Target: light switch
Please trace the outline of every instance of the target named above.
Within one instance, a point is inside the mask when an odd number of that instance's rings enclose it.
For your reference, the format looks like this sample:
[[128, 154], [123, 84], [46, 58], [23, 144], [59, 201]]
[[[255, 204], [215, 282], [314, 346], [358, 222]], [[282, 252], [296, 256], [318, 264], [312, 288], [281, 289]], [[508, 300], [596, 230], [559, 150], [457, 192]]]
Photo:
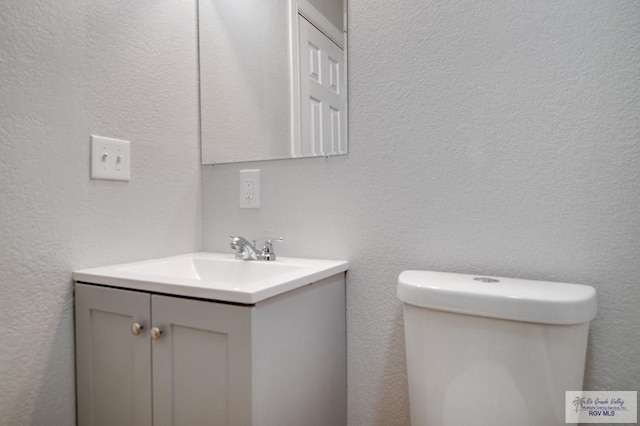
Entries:
[[239, 200], [240, 208], [260, 208], [260, 169], [255, 169], [253, 170], [240, 170]]
[[100, 179], [126, 181], [130, 181], [130, 173], [131, 155], [130, 142], [101, 136], [91, 135], [91, 179]]

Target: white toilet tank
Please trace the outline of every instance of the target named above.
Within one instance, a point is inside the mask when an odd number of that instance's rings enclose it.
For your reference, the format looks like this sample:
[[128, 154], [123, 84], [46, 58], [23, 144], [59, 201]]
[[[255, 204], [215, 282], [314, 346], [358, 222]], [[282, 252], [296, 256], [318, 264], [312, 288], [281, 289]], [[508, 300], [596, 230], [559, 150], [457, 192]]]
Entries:
[[425, 271], [404, 271], [399, 275], [398, 296], [403, 302], [410, 404], [412, 426], [565, 426], [565, 391], [582, 390], [589, 322], [597, 312], [595, 288], [583, 285]]

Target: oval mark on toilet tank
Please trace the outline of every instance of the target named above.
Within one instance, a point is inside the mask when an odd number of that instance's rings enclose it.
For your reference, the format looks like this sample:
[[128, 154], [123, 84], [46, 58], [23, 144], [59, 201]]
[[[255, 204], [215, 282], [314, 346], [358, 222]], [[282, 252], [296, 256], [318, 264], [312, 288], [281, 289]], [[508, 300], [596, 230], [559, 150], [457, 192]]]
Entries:
[[501, 282], [497, 279], [485, 277], [474, 277], [473, 280], [482, 282], [487, 283], [494, 283]]

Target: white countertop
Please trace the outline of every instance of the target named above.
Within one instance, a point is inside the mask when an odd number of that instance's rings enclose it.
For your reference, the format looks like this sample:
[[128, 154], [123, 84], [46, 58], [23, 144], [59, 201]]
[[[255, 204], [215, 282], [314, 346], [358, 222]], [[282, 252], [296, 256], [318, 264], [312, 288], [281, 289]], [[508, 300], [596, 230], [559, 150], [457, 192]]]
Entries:
[[248, 261], [235, 259], [234, 254], [198, 252], [157, 259], [73, 271], [73, 279], [77, 282], [91, 283], [127, 289], [245, 304], [254, 304], [261, 301], [346, 271], [349, 266], [348, 261], [279, 257], [274, 261]]

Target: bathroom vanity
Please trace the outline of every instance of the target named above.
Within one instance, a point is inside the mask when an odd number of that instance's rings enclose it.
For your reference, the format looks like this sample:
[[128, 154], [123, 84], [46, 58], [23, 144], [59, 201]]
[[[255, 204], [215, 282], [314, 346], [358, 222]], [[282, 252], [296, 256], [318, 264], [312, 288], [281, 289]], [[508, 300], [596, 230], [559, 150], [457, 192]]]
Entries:
[[346, 425], [346, 364], [345, 275], [348, 262], [286, 258], [271, 262], [235, 260], [231, 255], [197, 253], [169, 258], [74, 272], [76, 295], [76, 346], [78, 425], [328, 425]]

